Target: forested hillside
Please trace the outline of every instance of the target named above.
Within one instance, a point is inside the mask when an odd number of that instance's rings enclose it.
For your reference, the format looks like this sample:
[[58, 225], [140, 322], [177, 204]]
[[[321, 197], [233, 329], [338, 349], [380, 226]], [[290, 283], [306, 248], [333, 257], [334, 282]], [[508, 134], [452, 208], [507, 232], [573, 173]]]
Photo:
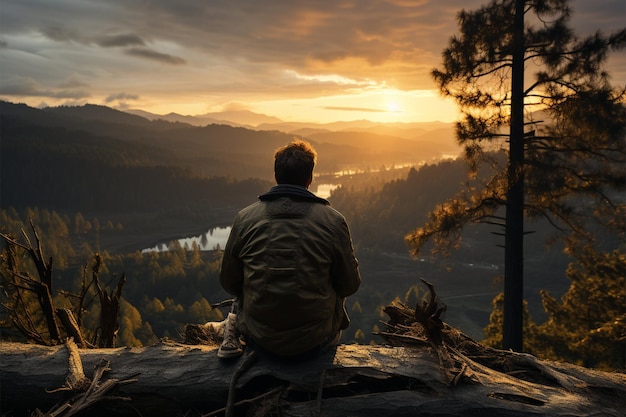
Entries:
[[[501, 289], [497, 279], [501, 272], [498, 243], [488, 231], [475, 230], [467, 234], [466, 245], [450, 258], [434, 258], [410, 259], [402, 237], [418, 224], [438, 202], [462, 189], [466, 168], [462, 161], [445, 161], [409, 171], [404, 178], [391, 181], [380, 187], [355, 185], [338, 188], [330, 198], [332, 204], [346, 215], [350, 223], [364, 281], [360, 290], [348, 300], [348, 309], [352, 319], [350, 330], [344, 336], [344, 341], [371, 342], [384, 314], [382, 308], [397, 297], [414, 305], [424, 294], [418, 287], [419, 279], [424, 278], [434, 283], [443, 300], [450, 305], [446, 320], [480, 339], [491, 310], [491, 300]], [[185, 228], [173, 233], [172, 225], [152, 221], [155, 215], [147, 212], [139, 217], [149, 217], [143, 220], [127, 215], [122, 220], [113, 212], [95, 217], [83, 213], [64, 214], [46, 209], [3, 210], [0, 220], [3, 230], [19, 237], [19, 228], [27, 225], [30, 218], [41, 228], [46, 250], [55, 260], [58, 287], [70, 291], [78, 288], [85, 267], [91, 265], [93, 253], [99, 252], [104, 263], [103, 276], [107, 282], [112, 282], [123, 273], [128, 277], [123, 296], [122, 312], [126, 317], [121, 323], [119, 343], [135, 345], [149, 343], [160, 337], [176, 338], [182, 325], [188, 322], [200, 322], [221, 317], [221, 312], [211, 311], [210, 305], [230, 297], [218, 285], [220, 252], [185, 251], [176, 243], [171, 244], [168, 252], [139, 253], [143, 247], [183, 236], [186, 229], [191, 236], [205, 226], [194, 222], [201, 215], [180, 207], [174, 214], [181, 217], [175, 224]], [[541, 274], [529, 282], [528, 296], [537, 312], [540, 289], [548, 289], [558, 294], [563, 293], [567, 283], [563, 275], [567, 259], [553, 251], [549, 255], [541, 254], [533, 262], [541, 266]], [[353, 177], [354, 184], [362, 184], [375, 174], [364, 173]], [[58, 296], [60, 304], [67, 303], [66, 297]], [[230, 185], [232, 191], [238, 189], [236, 183]], [[87, 315], [87, 323], [95, 318]]]
[[[467, 164], [461, 160], [448, 160], [410, 170], [405, 177], [388, 182], [380, 189], [370, 188], [343, 187], [335, 191], [331, 198], [331, 203], [350, 219], [350, 225], [361, 263], [368, 274], [364, 287], [372, 287], [379, 291], [391, 290], [386, 295], [410, 295], [415, 299], [415, 287], [420, 277], [432, 281], [444, 301], [449, 305], [447, 320], [479, 340], [492, 308], [491, 301], [502, 289], [503, 259], [502, 238], [497, 227], [486, 224], [476, 224], [469, 227], [463, 234], [460, 246], [447, 256], [443, 254], [431, 255], [428, 251], [416, 261], [410, 258], [403, 236], [426, 221], [428, 213], [443, 201], [468, 189], [473, 184], [467, 181]], [[553, 241], [553, 231], [547, 222], [538, 221], [529, 225], [530, 234], [526, 243], [526, 268], [528, 276], [524, 295], [535, 318], [542, 320], [545, 316], [539, 291], [547, 290], [554, 294], [562, 294], [569, 284], [564, 272], [571, 259], [563, 253], [561, 245]]]
[[[175, 337], [178, 327], [188, 321], [204, 320], [213, 314], [208, 306], [229, 296], [217, 286], [218, 255], [196, 251], [189, 253], [175, 246], [167, 253], [140, 254], [141, 249], [203, 231], [211, 227], [228, 225], [237, 210], [253, 201], [272, 184], [273, 150], [289, 141], [294, 137], [277, 131], [263, 132], [223, 125], [193, 126], [156, 120], [152, 121], [105, 107], [93, 105], [39, 109], [2, 101], [0, 114], [2, 126], [2, 231], [20, 237], [20, 228], [28, 229], [29, 218], [40, 229], [46, 252], [55, 258], [55, 279], [59, 289], [71, 291], [76, 289], [93, 254], [99, 251], [109, 282], [124, 272], [128, 278], [121, 311], [128, 317], [123, 320], [119, 343], [133, 344], [148, 343], [156, 337]], [[374, 196], [389, 179], [407, 176], [408, 168], [391, 170], [400, 154], [433, 159], [432, 141], [420, 152], [419, 142], [381, 135], [343, 132], [334, 136], [328, 133], [313, 142], [321, 156], [317, 171], [323, 175], [316, 180], [350, 184], [345, 189]], [[406, 267], [412, 268], [413, 260], [400, 261], [401, 282], [388, 286], [365, 285], [359, 297], [350, 301], [354, 328], [345, 340], [372, 340], [371, 329], [378, 323], [381, 307], [415, 283], [413, 277], [406, 277]], [[380, 227], [351, 207], [347, 215], [355, 220], [357, 250], [362, 258], [370, 258], [367, 251], [361, 253], [359, 247], [374, 248], [366, 226]], [[337, 179], [330, 173], [341, 168], [362, 172]], [[367, 281], [374, 282], [375, 271], [369, 272], [364, 259], [363, 273]], [[376, 141], [389, 142], [376, 151]], [[407, 254], [396, 241], [394, 250]], [[398, 227], [400, 242], [403, 231]], [[405, 224], [416, 224], [406, 218]]]
[[[141, 249], [200, 233], [216, 226], [228, 226], [235, 212], [271, 186], [272, 151], [293, 137], [280, 132], [262, 132], [222, 125], [199, 127], [161, 121], [152, 121], [99, 106], [40, 110], [2, 102], [2, 213], [0, 231], [19, 237], [21, 228], [28, 229], [29, 218], [40, 228], [46, 253], [54, 257], [56, 288], [71, 292], [77, 289], [96, 252], [102, 256], [104, 281], [111, 283], [124, 272], [127, 278], [121, 309], [122, 315], [119, 344], [144, 345], [162, 337], [177, 337], [182, 324], [222, 318], [222, 313], [209, 307], [229, 297], [218, 285], [221, 251], [185, 251], [173, 242], [168, 252], [140, 253]], [[476, 224], [465, 231], [459, 248], [449, 257], [427, 255], [413, 260], [408, 253], [403, 237], [424, 222], [428, 213], [440, 203], [473, 185], [467, 182], [467, 165], [461, 160], [434, 161], [411, 168], [392, 169], [399, 148], [416, 159], [419, 154], [419, 142], [396, 138], [381, 146], [377, 157], [371, 148], [381, 136], [345, 132], [338, 134], [316, 131], [310, 133], [321, 158], [316, 182], [330, 181], [339, 186], [330, 196], [331, 204], [345, 214], [350, 225], [363, 277], [363, 286], [347, 301], [352, 323], [343, 341], [374, 342], [383, 307], [397, 297], [413, 305], [424, 295], [418, 284], [421, 277], [433, 283], [448, 309], [446, 321], [480, 340], [492, 309], [492, 301], [502, 288], [502, 240], [493, 226]], [[527, 238], [525, 297], [534, 320], [544, 320], [540, 291], [545, 289], [558, 298], [570, 285], [565, 273], [570, 260], [558, 245], [546, 246], [553, 231], [541, 222], [528, 225], [534, 233]], [[354, 164], [358, 169], [337, 179], [331, 169], [347, 169]], [[71, 301], [66, 295], [54, 294], [61, 306]], [[95, 312], [86, 315], [85, 325], [93, 321]]]
[[[261, 154], [259, 150], [242, 142], [269, 142], [267, 146], [278, 145], [290, 139], [285, 135], [266, 135], [262, 138], [239, 136], [227, 126], [217, 126], [210, 132], [180, 124], [148, 120], [99, 106], [85, 106], [80, 108], [39, 110], [5, 102], [1, 104], [2, 142], [2, 200], [5, 207], [39, 206], [64, 210], [97, 212], [150, 210], [219, 200], [221, 204], [242, 204], [241, 196], [266, 188], [267, 184], [249, 178], [271, 179], [266, 166], [264, 176], [255, 166]], [[230, 187], [235, 180], [247, 181]], [[233, 150], [229, 153], [223, 150], [230, 145]]]
[[[273, 151], [290, 141], [293, 135], [275, 131], [258, 131], [225, 125], [209, 125], [201, 127], [158, 120], [150, 120], [102, 106], [60, 107], [37, 109], [19, 104], [0, 102], [0, 123], [2, 127], [2, 140], [0, 144], [0, 173], [2, 180], [0, 199], [4, 208], [12, 207], [20, 211], [28, 207], [39, 207], [72, 214], [78, 212], [92, 216], [107, 216], [140, 233], [152, 233], [155, 223], [170, 227], [160, 237], [187, 232], [194, 223], [205, 227], [228, 223], [237, 209], [249, 203], [273, 183]], [[423, 145], [424, 152], [420, 152], [420, 142], [380, 135], [344, 133], [335, 136], [327, 134], [313, 142], [320, 155], [317, 174], [326, 174], [318, 181], [336, 180], [331, 173], [343, 169], [367, 171], [393, 166], [398, 157], [431, 159], [437, 156], [431, 142]], [[393, 144], [376, 149], [375, 142]], [[381, 182], [373, 176], [368, 181]]]
[[[119, 167], [147, 167], [164, 166], [191, 170], [194, 175], [202, 177], [227, 177], [240, 180], [250, 178], [273, 179], [272, 161], [273, 151], [291, 140], [295, 135], [276, 131], [259, 131], [226, 125], [211, 124], [201, 127], [161, 120], [150, 120], [102, 106], [60, 107], [37, 109], [18, 104], [0, 102], [0, 119], [3, 134], [2, 149], [3, 162], [24, 163], [24, 157], [31, 152], [38, 152], [32, 156], [54, 160], [62, 159], [63, 164], [80, 162]], [[317, 169], [318, 173], [334, 172], [348, 167], [362, 169], [377, 169], [384, 165], [399, 163], [427, 161], [456, 151], [448, 139], [443, 148], [422, 138], [407, 140], [388, 135], [347, 133], [343, 132], [309, 138], [321, 156]], [[15, 165], [5, 168], [3, 163], [3, 172], [11, 172]], [[64, 171], [72, 172], [74, 166], [70, 165]], [[398, 160], [401, 154], [406, 160]], [[47, 164], [39, 169], [47, 169]], [[374, 144], [383, 144], [380, 148]]]

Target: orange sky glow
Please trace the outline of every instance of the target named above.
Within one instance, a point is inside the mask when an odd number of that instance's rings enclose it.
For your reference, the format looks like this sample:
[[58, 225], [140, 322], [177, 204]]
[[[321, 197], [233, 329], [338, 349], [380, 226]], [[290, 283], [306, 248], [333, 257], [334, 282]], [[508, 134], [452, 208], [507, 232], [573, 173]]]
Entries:
[[[190, 115], [236, 109], [244, 109], [277, 117], [285, 121], [316, 122], [322, 123], [365, 119], [377, 122], [396, 122], [455, 121], [458, 115], [455, 103], [440, 96], [430, 75], [431, 69], [441, 66], [441, 54], [451, 36], [457, 33], [456, 15], [462, 9], [473, 10], [488, 2], [484, 0], [410, 0], [324, 0], [317, 2], [272, 0], [257, 2], [239, 0], [119, 2], [110, 0], [34, 0], [30, 1], [4, 0], [0, 17], [0, 98], [37, 107], [62, 105], [101, 104], [120, 109], [139, 109], [159, 114], [176, 113]], [[572, 25], [579, 36], [589, 35], [600, 28], [606, 33], [621, 29], [626, 20], [626, 3], [622, 0], [573, 0]], [[609, 61], [609, 71], [617, 84], [626, 84], [626, 54], [621, 52]]]

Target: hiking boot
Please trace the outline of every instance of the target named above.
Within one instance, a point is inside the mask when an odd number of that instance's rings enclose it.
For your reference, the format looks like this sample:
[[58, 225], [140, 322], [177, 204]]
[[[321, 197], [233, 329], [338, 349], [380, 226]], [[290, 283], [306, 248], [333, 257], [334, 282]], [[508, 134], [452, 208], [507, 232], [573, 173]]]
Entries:
[[242, 355], [243, 351], [242, 345], [239, 336], [236, 323], [237, 315], [233, 313], [229, 313], [224, 328], [224, 338], [222, 343], [217, 352], [217, 357], [221, 359], [227, 359], [236, 358]]

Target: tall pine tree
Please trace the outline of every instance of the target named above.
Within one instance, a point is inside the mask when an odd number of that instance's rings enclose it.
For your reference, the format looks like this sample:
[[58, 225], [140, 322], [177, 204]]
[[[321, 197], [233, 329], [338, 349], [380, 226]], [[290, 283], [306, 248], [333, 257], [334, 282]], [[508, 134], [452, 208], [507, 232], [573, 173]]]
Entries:
[[[586, 242], [594, 240], [588, 221], [590, 215], [601, 224], [623, 231], [624, 206], [616, 201], [616, 191], [624, 188], [625, 136], [624, 90], [612, 87], [603, 68], [610, 51], [626, 47], [626, 29], [606, 36], [599, 32], [581, 40], [569, 26], [570, 0], [495, 0], [473, 12], [461, 11], [458, 16], [460, 34], [452, 38], [443, 53], [443, 68], [434, 70], [432, 74], [443, 95], [454, 98], [464, 116], [457, 126], [457, 135], [474, 174], [485, 164], [491, 166], [493, 174], [468, 194], [460, 195], [444, 203], [431, 213], [428, 223], [406, 236], [414, 253], [418, 253], [429, 239], [438, 244], [458, 241], [463, 227], [468, 223], [481, 221], [496, 224], [504, 229], [505, 263], [503, 347], [521, 351], [523, 339], [523, 258], [524, 218], [544, 218], [569, 237], [567, 242]], [[504, 166], [492, 151], [502, 151], [506, 156]]]

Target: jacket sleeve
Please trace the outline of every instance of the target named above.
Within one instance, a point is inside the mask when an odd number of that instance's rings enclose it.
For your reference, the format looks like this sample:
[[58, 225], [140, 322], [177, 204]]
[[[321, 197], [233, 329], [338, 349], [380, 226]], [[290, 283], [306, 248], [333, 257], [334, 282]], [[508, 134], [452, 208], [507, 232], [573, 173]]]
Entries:
[[236, 217], [234, 222], [224, 250], [220, 274], [220, 283], [224, 290], [233, 295], [240, 297], [242, 294], [244, 277], [243, 272], [243, 265], [238, 255], [240, 243], [238, 236], [238, 222]]
[[335, 255], [332, 268], [333, 285], [335, 290], [340, 297], [346, 297], [355, 293], [359, 287], [361, 282], [361, 278], [358, 266], [358, 261], [355, 256], [350, 233], [348, 226], [344, 218], [342, 217], [338, 227], [338, 233], [335, 243]]

